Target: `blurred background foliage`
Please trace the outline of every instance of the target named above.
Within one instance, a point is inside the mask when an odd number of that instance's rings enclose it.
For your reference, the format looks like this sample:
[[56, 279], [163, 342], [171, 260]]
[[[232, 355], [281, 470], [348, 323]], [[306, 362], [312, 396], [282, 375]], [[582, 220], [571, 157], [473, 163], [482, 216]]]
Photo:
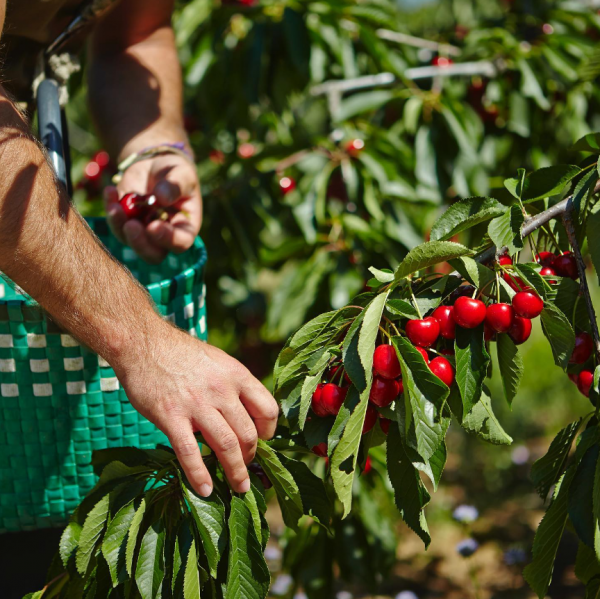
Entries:
[[[600, 129], [600, 92], [596, 80], [600, 70], [600, 4], [590, 0], [411, 0], [180, 0], [174, 20], [184, 72], [186, 124], [197, 158], [206, 209], [202, 233], [208, 247], [209, 328], [212, 341], [240, 359], [266, 382], [284, 338], [312, 315], [341, 306], [363, 288], [369, 266], [393, 268], [408, 250], [427, 238], [432, 221], [455, 199], [482, 194], [507, 200], [502, 181], [521, 167], [529, 169], [576, 161], [568, 147], [586, 132]], [[298, 536], [274, 527], [273, 559], [294, 577], [279, 595], [292, 596], [300, 586], [311, 597], [331, 597], [344, 586], [337, 575], [352, 583], [352, 593], [375, 588], [392, 594], [411, 588], [421, 597], [467, 597], [480, 585], [479, 597], [532, 597], [520, 577], [521, 561], [501, 557], [504, 551], [528, 549], [541, 507], [528, 478], [530, 463], [544, 452], [552, 434], [586, 410], [586, 400], [554, 365], [540, 331], [524, 349], [526, 374], [512, 412], [498, 405], [497, 411], [506, 429], [517, 441], [514, 448], [489, 447], [456, 433], [442, 489], [429, 511], [434, 541], [427, 557], [408, 532], [399, 548], [392, 532], [400, 527], [388, 492], [383, 461], [372, 455], [373, 469], [357, 486], [357, 509], [342, 526], [335, 548], [325, 534], [308, 525]], [[90, 125], [83, 83], [75, 86], [69, 111], [77, 203], [84, 215], [102, 212], [101, 189], [111, 170]], [[471, 534], [492, 548], [474, 566], [454, 565], [454, 543], [467, 533], [450, 515], [460, 502], [476, 503], [482, 515]], [[569, 582], [567, 551], [565, 576], [558, 576], [551, 597], [582, 597]], [[481, 241], [482, 232], [474, 229], [459, 240], [474, 247]], [[316, 469], [323, 469], [322, 460], [311, 458]], [[285, 550], [281, 565], [278, 541]]]

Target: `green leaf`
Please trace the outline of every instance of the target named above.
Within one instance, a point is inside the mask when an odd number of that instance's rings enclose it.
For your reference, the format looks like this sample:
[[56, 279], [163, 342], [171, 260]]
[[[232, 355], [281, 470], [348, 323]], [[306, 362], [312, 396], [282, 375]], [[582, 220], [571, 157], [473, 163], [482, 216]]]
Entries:
[[142, 539], [139, 554], [135, 571], [135, 580], [142, 599], [154, 599], [160, 596], [160, 592], [165, 573], [164, 555], [165, 533], [162, 518], [151, 525], [146, 531]]
[[105, 495], [94, 507], [89, 513], [86, 518], [81, 533], [76, 555], [76, 567], [78, 572], [81, 576], [85, 576], [91, 559], [94, 553], [103, 531], [108, 517], [109, 507], [109, 495]]
[[136, 549], [138, 536], [146, 508], [146, 503], [145, 498], [143, 498], [132, 520], [127, 538], [126, 555], [126, 566], [127, 572], [131, 578], [134, 572], [133, 567], [134, 554]]
[[108, 565], [112, 582], [114, 588], [119, 583], [125, 582], [126, 574], [125, 561], [126, 541], [126, 537], [136, 512], [136, 510], [133, 500], [120, 509], [110, 523], [104, 536], [102, 544], [102, 553]]
[[539, 526], [534, 539], [533, 548], [533, 561], [524, 569], [523, 576], [540, 599], [546, 596], [552, 577], [557, 550], [567, 521], [568, 514], [567, 507], [568, 491], [575, 472], [575, 468], [570, 468], [557, 484], [552, 502]]
[[489, 289], [488, 284], [495, 279], [495, 275], [494, 271], [469, 257], [462, 257], [455, 260], [451, 260], [450, 263], [465, 279], [479, 289], [485, 288]]
[[513, 400], [517, 393], [524, 370], [523, 360], [519, 352], [518, 348], [507, 334], [502, 334], [497, 336], [497, 354], [504, 392], [507, 402], [511, 405]]
[[348, 330], [343, 342], [343, 359], [344, 369], [357, 389], [362, 390], [367, 386], [367, 373], [360, 358], [358, 351], [359, 335], [360, 329], [367, 310], [363, 310], [355, 319]]
[[324, 355], [325, 360], [318, 373], [312, 376], [308, 376], [306, 377], [302, 386], [301, 395], [299, 417], [299, 425], [301, 430], [304, 429], [305, 422], [311, 405], [313, 395], [318, 385], [321, 381], [324, 373], [327, 367], [330, 354], [326, 353]]
[[400, 316], [404, 318], [414, 319], [418, 319], [419, 315], [417, 311], [409, 302], [399, 299], [389, 299], [386, 304], [386, 309], [392, 314]]
[[581, 223], [587, 214], [587, 209], [589, 201], [594, 189], [595, 184], [599, 177], [597, 168], [586, 173], [577, 184], [573, 193], [572, 205], [576, 213], [579, 213], [579, 220]]
[[430, 240], [435, 241], [446, 240], [460, 232], [468, 229], [476, 225], [504, 214], [508, 208], [493, 198], [485, 197], [472, 197], [460, 200], [452, 205], [440, 216], [431, 229]]
[[529, 264], [515, 264], [513, 268], [515, 275], [518, 275], [526, 285], [531, 286], [539, 294], [542, 299], [546, 299], [548, 291], [548, 287], [542, 276]]
[[535, 74], [528, 61], [523, 58], [517, 59], [517, 66], [521, 73], [521, 93], [526, 97], [533, 99], [542, 110], [550, 110], [551, 106], [549, 101], [545, 96], [541, 86]]
[[531, 476], [537, 491], [542, 498], [545, 499], [550, 489], [559, 479], [562, 475], [565, 469], [568, 456], [577, 433], [581, 424], [581, 419], [570, 424], [558, 433], [551, 443], [547, 453], [533, 464], [531, 471]]
[[391, 426], [388, 434], [387, 447], [387, 468], [390, 481], [394, 490], [394, 497], [396, 505], [403, 519], [407, 524], [422, 540], [427, 548], [431, 540], [423, 509], [429, 501], [430, 497], [419, 476], [419, 472], [413, 465], [408, 457], [397, 426]]
[[396, 281], [405, 278], [415, 272], [445, 261], [463, 256], [473, 255], [474, 252], [462, 245], [448, 241], [431, 241], [422, 244], [412, 249], [396, 269], [395, 276]]
[[371, 266], [368, 270], [370, 271], [377, 280], [382, 283], [391, 283], [394, 279], [394, 275], [392, 271], [383, 271]]
[[376, 110], [391, 100], [394, 96], [393, 92], [384, 90], [357, 93], [343, 100], [340, 105], [339, 109], [336, 113], [335, 118], [335, 122], [342, 122], [364, 112]]
[[481, 396], [483, 383], [486, 377], [490, 358], [486, 350], [483, 325], [473, 329], [465, 329], [461, 327], [456, 327], [455, 349], [456, 371], [456, 382], [460, 391], [463, 405], [463, 413], [466, 417], [479, 401]]
[[462, 425], [467, 431], [475, 434], [487, 442], [498, 445], [511, 445], [512, 439], [504, 430], [497, 419], [492, 408], [491, 399], [484, 388], [481, 395], [481, 398], [468, 415], [464, 417]]
[[600, 569], [600, 491], [600, 460], [597, 459], [594, 475], [592, 498], [592, 510], [594, 522], [593, 526], [594, 528], [593, 534], [594, 536], [594, 548], [597, 568]]
[[217, 575], [217, 568], [226, 544], [225, 506], [215, 491], [207, 498], [199, 497], [186, 485], [182, 485], [184, 496], [189, 504], [191, 513], [199, 534], [211, 574], [215, 579]]
[[78, 522], [71, 520], [68, 524], [62, 534], [59, 545], [59, 553], [64, 567], [66, 568], [71, 557], [76, 550], [80, 539], [82, 527]]
[[569, 321], [562, 311], [550, 302], [546, 302], [540, 317], [541, 319], [542, 329], [550, 344], [556, 365], [560, 366], [563, 370], [567, 367], [573, 351], [575, 343], [575, 334]]
[[250, 512], [242, 500], [238, 497], [234, 496], [231, 503], [231, 510], [228, 523], [229, 529], [229, 560], [225, 599], [265, 599], [269, 590], [270, 576], [260, 542], [255, 533]]
[[556, 195], [563, 191], [566, 185], [581, 173], [581, 169], [577, 166], [573, 165], [560, 164], [549, 167], [544, 167], [529, 174], [524, 182], [521, 194], [521, 199], [525, 202], [529, 202]]
[[[379, 332], [379, 328], [383, 312], [389, 292], [389, 290], [376, 296], [366, 309], [364, 318], [362, 322], [359, 334], [357, 349], [359, 357], [364, 369], [365, 373], [371, 373], [373, 365], [373, 356], [375, 348], [375, 343]], [[368, 382], [373, 377], [367, 376]]]
[[198, 557], [196, 547], [195, 540], [192, 540], [185, 569], [184, 580], [184, 591], [183, 595], [184, 599], [200, 599], [200, 581], [198, 567]]
[[575, 151], [590, 152], [596, 154], [600, 154], [600, 133], [591, 133], [586, 135], [581, 138], [571, 147], [571, 151]]
[[507, 247], [510, 254], [514, 254], [519, 250], [523, 248], [523, 241], [521, 235], [521, 228], [524, 222], [524, 216], [519, 206], [513, 205], [504, 215], [494, 218], [490, 223], [488, 227], [488, 233], [493, 243], [499, 248]]
[[597, 558], [594, 550], [580, 541], [575, 564], [575, 574], [578, 579], [585, 584], [586, 584], [595, 577], [600, 578], [600, 563]]
[[586, 226], [586, 235], [589, 251], [599, 283], [600, 285], [600, 202], [594, 205], [588, 216]]
[[594, 546], [596, 524], [593, 511], [594, 488], [596, 468], [600, 451], [599, 445], [592, 445], [585, 453], [576, 468], [576, 472], [569, 489], [568, 510], [571, 523], [580, 540], [589, 546]]

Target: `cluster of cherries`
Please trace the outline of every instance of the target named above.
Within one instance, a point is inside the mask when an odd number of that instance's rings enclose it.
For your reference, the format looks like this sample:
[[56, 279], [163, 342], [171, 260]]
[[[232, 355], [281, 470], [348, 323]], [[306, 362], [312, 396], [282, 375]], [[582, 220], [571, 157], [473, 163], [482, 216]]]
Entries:
[[159, 217], [159, 209], [156, 205], [157, 200], [155, 196], [151, 194], [144, 195], [133, 193], [127, 193], [118, 201], [125, 214], [127, 220], [135, 219], [147, 224], [149, 222]]
[[100, 195], [104, 185], [105, 175], [110, 175], [114, 169], [112, 167], [110, 157], [106, 151], [101, 150], [94, 154], [91, 160], [85, 165], [83, 176], [76, 188], [83, 189], [87, 192], [88, 199], [95, 199]]

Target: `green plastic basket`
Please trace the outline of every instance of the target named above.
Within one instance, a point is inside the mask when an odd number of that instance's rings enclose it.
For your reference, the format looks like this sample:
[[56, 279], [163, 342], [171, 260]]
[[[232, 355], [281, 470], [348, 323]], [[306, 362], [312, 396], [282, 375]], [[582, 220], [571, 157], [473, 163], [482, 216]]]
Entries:
[[[92, 451], [109, 447], [128, 446], [151, 448], [168, 440], [159, 430], [132, 407], [108, 363], [60, 329], [34, 301], [0, 279], [0, 532], [37, 529], [64, 525], [69, 515], [96, 482], [91, 463]], [[139, 259], [131, 249], [122, 245], [110, 234], [105, 219], [90, 219], [90, 225], [116, 258], [123, 262], [148, 290], [162, 315], [199, 338], [206, 339], [205, 292], [203, 275], [207, 251], [199, 238], [185, 254], [168, 256], [161, 265], [151, 266]]]

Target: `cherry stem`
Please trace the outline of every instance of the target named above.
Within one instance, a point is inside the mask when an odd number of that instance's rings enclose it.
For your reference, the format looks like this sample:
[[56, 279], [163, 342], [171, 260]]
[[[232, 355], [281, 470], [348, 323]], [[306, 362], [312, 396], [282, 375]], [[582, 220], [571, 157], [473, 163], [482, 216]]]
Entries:
[[576, 236], [575, 230], [572, 219], [573, 206], [572, 205], [572, 197], [568, 198], [567, 207], [562, 216], [563, 223], [576, 260], [580, 281], [580, 293], [585, 297], [588, 314], [595, 346], [596, 365], [600, 363], [600, 335], [593, 305], [586, 276], [585, 265]]
[[411, 285], [410, 290], [411, 295], [414, 306], [418, 314], [420, 320], [424, 319], [423, 318], [417, 302], [416, 298], [412, 289], [412, 284], [409, 285]]
[[497, 303], [500, 303], [500, 289], [499, 274], [497, 270], [496, 272], [496, 281], [495, 279], [496, 287], [496, 295]]
[[379, 324], [379, 329], [388, 339], [391, 344], [391, 337], [389, 333], [380, 325]]
[[387, 324], [393, 328], [396, 335], [400, 336], [400, 333], [398, 329], [392, 321], [384, 315], [383, 318], [386, 322]]

